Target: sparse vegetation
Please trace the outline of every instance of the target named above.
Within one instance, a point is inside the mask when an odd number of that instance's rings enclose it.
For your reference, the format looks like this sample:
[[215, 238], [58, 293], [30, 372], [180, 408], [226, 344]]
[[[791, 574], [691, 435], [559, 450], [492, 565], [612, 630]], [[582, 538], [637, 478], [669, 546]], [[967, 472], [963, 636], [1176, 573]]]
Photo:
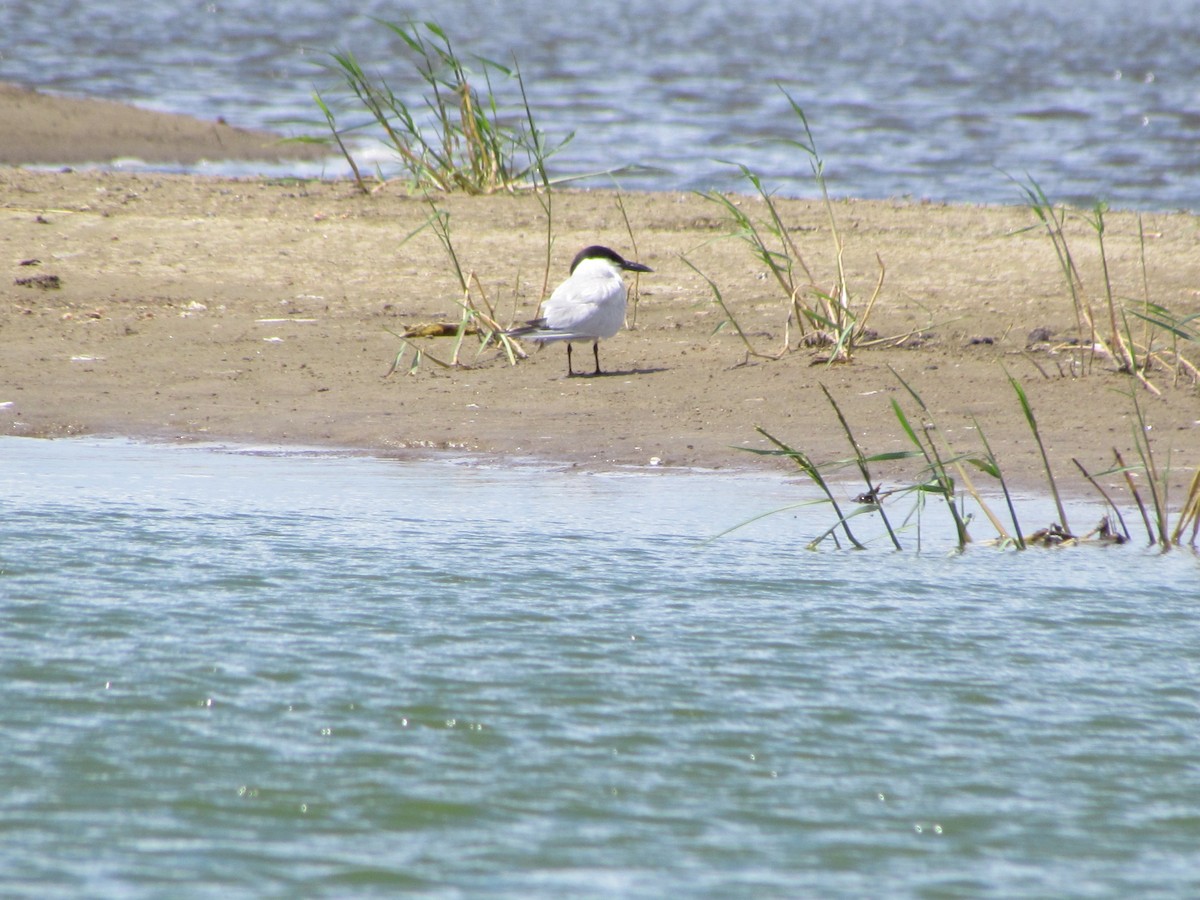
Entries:
[[[408, 374], [414, 374], [426, 359], [443, 368], [462, 366], [461, 353], [465, 338], [471, 336], [477, 339], [476, 358], [491, 346], [500, 347], [511, 364], [526, 356], [519, 344], [505, 334], [506, 329], [497, 321], [497, 313], [482, 283], [473, 271], [465, 271], [451, 237], [450, 213], [437, 207], [433, 200], [426, 197], [431, 213], [423, 224], [404, 238], [402, 244], [427, 228], [432, 229], [445, 250], [462, 292], [462, 299], [458, 301], [458, 321], [417, 325], [402, 332], [389, 332], [400, 340], [400, 346], [387, 375], [403, 369]], [[417, 342], [423, 338], [454, 338], [451, 355], [447, 359], [430, 353], [425, 345]]]
[[[1072, 370], [1078, 373], [1091, 373], [1097, 357], [1109, 359], [1118, 371], [1133, 375], [1145, 388], [1157, 395], [1162, 391], [1150, 378], [1157, 371], [1171, 371], [1174, 385], [1184, 378], [1200, 384], [1200, 371], [1184, 354], [1180, 344], [1200, 341], [1200, 335], [1195, 324], [1200, 314], [1183, 317], [1175, 316], [1167, 307], [1151, 302], [1145, 255], [1145, 231], [1138, 216], [1139, 257], [1142, 298], [1119, 297], [1115, 291], [1105, 243], [1107, 206], [1099, 201], [1087, 212], [1053, 205], [1037, 181], [1027, 177], [1026, 182], [1017, 182], [1038, 223], [1028, 228], [1043, 228], [1050, 238], [1071, 300], [1076, 326], [1075, 354]], [[1099, 288], [1088, 288], [1069, 239], [1067, 225], [1072, 221], [1084, 223], [1095, 235], [1098, 247], [1100, 269]], [[1141, 337], [1136, 339], [1130, 317], [1142, 321]], [[1100, 295], [1101, 311], [1097, 312], [1096, 295]]]
[[[735, 327], [752, 356], [775, 359], [801, 346], [829, 346], [829, 361], [848, 361], [867, 336], [867, 322], [883, 285], [886, 269], [879, 257], [879, 278], [865, 304], [853, 301], [844, 266], [845, 248], [824, 174], [824, 166], [804, 110], [788, 92], [780, 87], [803, 130], [803, 138], [785, 141], [803, 152], [807, 157], [825, 209], [832, 244], [833, 282], [822, 285], [798, 248], [771, 191], [764, 186], [759, 176], [743, 164], [735, 163], [764, 206], [766, 214], [760, 221], [748, 213], [737, 199], [715, 191], [704, 192], [700, 195], [721, 207], [734, 229], [729, 236], [745, 241], [783, 295], [786, 311], [783, 347], [772, 353], [753, 348], [733, 313], [711, 280], [705, 277], [729, 323]], [[793, 345], [792, 329], [799, 333], [799, 340]], [[685, 260], [699, 274], [704, 275], [692, 262]]]
[[[482, 194], [548, 185], [545, 161], [572, 140], [571, 133], [552, 147], [535, 121], [518, 64], [511, 67], [482, 57], [473, 57], [478, 71], [472, 70], [456, 52], [448, 36], [435, 21], [398, 23], [375, 20], [399, 38], [426, 93], [419, 101], [410, 101], [393, 89], [385, 77], [369, 73], [350, 50], [335, 50], [325, 68], [339, 77], [352, 96], [332, 104], [318, 91], [313, 95], [334, 143], [346, 159], [361, 190], [369, 189], [345, 137], [375, 126], [394, 153], [412, 186], [418, 190]], [[520, 107], [505, 107], [497, 93], [497, 82], [516, 82], [520, 96]], [[347, 125], [340, 124], [339, 111], [355, 103], [349, 115], [370, 117]]]
[[[1115, 448], [1116, 466], [1092, 476], [1076, 458], [1073, 462], [1111, 510], [1090, 533], [1080, 536], [1070, 529], [1064, 502], [1027, 393], [1015, 377], [1007, 375], [1042, 458], [1043, 467], [1059, 520], [1028, 535], [1022, 531], [1011, 491], [988, 440], [976, 423], [983, 451], [958, 452], [938, 426], [919, 393], [893, 370], [895, 376], [916, 406], [915, 420], [898, 400], [891, 400], [892, 413], [914, 449], [867, 456], [829, 389], [820, 386], [853, 450], [853, 457], [817, 464], [808, 455], [761, 428], [757, 429], [774, 447], [748, 450], [753, 453], [790, 459], [825, 497], [812, 503], [829, 503], [836, 522], [806, 545], [811, 550], [830, 538], [840, 547], [839, 529], [855, 549], [863, 549], [867, 544], [850, 530], [850, 520], [865, 513], [878, 513], [892, 547], [902, 549], [898, 535], [915, 523], [919, 550], [921, 541], [920, 523], [927, 497], [941, 500], [951, 518], [959, 551], [971, 544], [969, 502], [982, 513], [996, 530], [996, 545], [1024, 550], [1031, 546], [1064, 546], [1087, 542], [1124, 543], [1131, 539], [1119, 508], [1097, 478], [1121, 474], [1146, 526], [1149, 544], [1165, 550], [1179, 545], [1195, 548], [1200, 531], [1200, 468], [1193, 476], [1186, 496], [1171, 525], [1172, 514], [1168, 494], [1169, 458], [1162, 464], [1151, 446], [1147, 424], [1136, 391], [1129, 392], [1136, 419], [1134, 441], [1140, 462], [1128, 465]], [[868, 488], [854, 499], [855, 508], [845, 513], [826, 474], [850, 467], [857, 467]], [[874, 480], [873, 466], [913, 459], [921, 463], [916, 479], [886, 490]], [[973, 483], [968, 467], [995, 479], [1001, 488], [1012, 526], [1009, 530]], [[885, 511], [884, 500], [905, 495], [915, 498], [900, 527], [894, 526]], [[1150, 501], [1143, 497], [1134, 476], [1143, 476]], [[752, 521], [799, 506], [795, 504], [756, 516]], [[750, 523], [742, 522], [729, 532]]]

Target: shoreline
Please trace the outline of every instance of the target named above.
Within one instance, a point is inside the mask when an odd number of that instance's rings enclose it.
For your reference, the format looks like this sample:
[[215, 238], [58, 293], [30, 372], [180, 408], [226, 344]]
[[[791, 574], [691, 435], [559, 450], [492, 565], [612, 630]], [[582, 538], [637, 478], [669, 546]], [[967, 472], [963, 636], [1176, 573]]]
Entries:
[[[886, 272], [869, 324], [885, 341], [845, 365], [821, 366], [819, 349], [793, 349], [778, 360], [749, 359], [703, 280], [681, 260], [685, 256], [716, 282], [756, 350], [771, 353], [783, 346], [788, 305], [742, 241], [724, 238], [731, 227], [718, 206], [693, 194], [628, 192], [620, 197], [637, 245], [635, 251], [614, 191], [556, 190], [551, 270], [545, 273], [545, 215], [534, 196], [440, 197], [464, 271], [475, 274], [503, 323], [531, 318], [546, 280], [554, 288], [579, 246], [602, 242], [656, 269], [639, 279], [640, 303], [630, 309], [630, 325], [602, 347], [607, 377], [565, 379], [563, 348], [526, 346], [530, 358], [513, 367], [491, 348], [466, 368], [445, 371], [427, 360], [415, 374], [384, 376], [399, 350], [398, 331], [418, 323], [456, 320], [461, 296], [444, 248], [428, 229], [405, 241], [430, 215], [429, 205], [392, 184], [364, 197], [346, 182], [88, 171], [43, 171], [0, 167], [0, 404], [0, 429], [14, 435], [112, 434], [152, 440], [206, 440], [329, 447], [381, 456], [449, 452], [598, 468], [632, 465], [791, 472], [790, 464], [739, 450], [768, 448], [758, 425], [820, 462], [847, 458], [851, 450], [820, 385], [830, 389], [868, 455], [911, 448], [890, 406], [894, 397], [912, 418], [917, 411], [893, 370], [918, 391], [956, 451], [980, 452], [978, 422], [1012, 484], [1043, 491], [1042, 462], [1006, 373], [1024, 384], [1062, 489], [1091, 492], [1070, 462], [1076, 456], [1094, 473], [1110, 468], [1113, 445], [1133, 461], [1131, 379], [1099, 358], [1088, 375], [1071, 369], [1075, 316], [1052, 244], [1025, 207], [835, 200], [853, 302], [862, 304]], [[1200, 219], [1187, 213], [1108, 213], [1104, 248], [1114, 288], [1121, 297], [1140, 297], [1144, 272], [1153, 301], [1181, 317], [1200, 312]], [[1200, 463], [1200, 391], [1160, 369], [1150, 374], [1162, 397], [1138, 389], [1162, 464], [1170, 447], [1177, 491]], [[780, 208], [818, 284], [831, 284], [835, 270], [826, 210], [814, 200], [780, 200]], [[1095, 236], [1080, 222], [1068, 231], [1086, 289], [1097, 305], [1104, 299]], [[741, 195], [733, 200], [758, 217], [762, 204]]]

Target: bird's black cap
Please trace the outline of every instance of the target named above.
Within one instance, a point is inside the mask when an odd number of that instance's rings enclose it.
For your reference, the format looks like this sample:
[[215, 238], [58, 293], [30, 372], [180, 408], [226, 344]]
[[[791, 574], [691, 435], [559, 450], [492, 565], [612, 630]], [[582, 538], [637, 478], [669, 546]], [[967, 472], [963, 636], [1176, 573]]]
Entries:
[[578, 265], [586, 259], [606, 259], [621, 269], [640, 272], [650, 272], [654, 270], [642, 264], [626, 260], [615, 251], [607, 247], [599, 245], [591, 245], [580, 251], [575, 257], [569, 270], [573, 273]]

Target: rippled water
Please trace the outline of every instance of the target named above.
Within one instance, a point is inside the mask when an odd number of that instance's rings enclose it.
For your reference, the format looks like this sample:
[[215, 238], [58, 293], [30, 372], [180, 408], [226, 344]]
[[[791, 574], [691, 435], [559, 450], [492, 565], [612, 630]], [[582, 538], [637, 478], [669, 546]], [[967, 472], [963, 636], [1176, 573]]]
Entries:
[[278, 127], [287, 120], [316, 118], [311, 89], [333, 86], [316, 65], [333, 48], [349, 48], [413, 101], [420, 95], [398, 45], [372, 18], [437, 17], [463, 53], [520, 62], [542, 125], [552, 136], [579, 135], [557, 162], [557, 173], [590, 172], [635, 163], [650, 170], [621, 176], [623, 186], [655, 189], [746, 188], [723, 159], [746, 163], [788, 194], [814, 194], [807, 156], [777, 142], [802, 136], [776, 83], [785, 85], [809, 114], [835, 194], [879, 198], [907, 195], [960, 202], [1019, 202], [1022, 197], [1006, 175], [1035, 177], [1053, 198], [1090, 205], [1096, 198], [1138, 209], [1200, 208], [1200, 19], [1191, 0], [1065, 0], [1049, 5], [1029, 0], [816, 0], [801, 4], [736, 4], [714, 0], [668, 0], [652, 4], [592, 0], [443, 3], [434, 11], [369, 0], [264, 4], [237, 0], [140, 2], [136, 0], [11, 0], [0, 7], [0, 78], [113, 98], [245, 124]]
[[964, 555], [798, 550], [820, 519], [775, 516], [708, 545], [702, 540], [741, 519], [796, 498], [799, 489], [774, 477], [631, 471], [601, 474], [528, 467], [221, 452], [93, 440], [48, 442], [0, 438], [0, 660], [5, 748], [0, 760], [0, 894], [7, 897], [394, 896], [402, 890], [440, 896], [1193, 896], [1200, 888], [1200, 623], [1196, 557], [1119, 548], [1016, 554], [977, 548]]

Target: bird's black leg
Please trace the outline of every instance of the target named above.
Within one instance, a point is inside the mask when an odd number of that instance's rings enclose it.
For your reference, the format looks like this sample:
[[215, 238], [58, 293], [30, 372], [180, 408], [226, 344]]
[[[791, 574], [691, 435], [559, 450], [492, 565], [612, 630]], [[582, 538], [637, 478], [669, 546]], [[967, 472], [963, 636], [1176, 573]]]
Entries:
[[595, 361], [595, 375], [601, 375], [602, 373], [600, 366], [598, 348], [598, 340], [596, 340], [593, 346]]
[[568, 377], [573, 377], [574, 373], [572, 367], [572, 347], [570, 342], [567, 342]]

